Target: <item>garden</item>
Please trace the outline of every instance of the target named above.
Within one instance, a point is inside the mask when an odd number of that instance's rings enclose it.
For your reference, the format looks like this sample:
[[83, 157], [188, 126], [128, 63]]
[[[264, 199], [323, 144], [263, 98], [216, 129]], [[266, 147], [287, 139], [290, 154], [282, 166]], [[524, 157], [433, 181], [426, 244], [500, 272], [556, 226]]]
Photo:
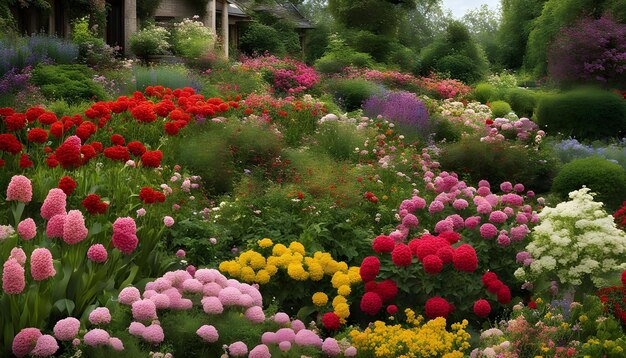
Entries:
[[[223, 56], [223, 39], [198, 17], [178, 18], [167, 24], [153, 20], [159, 1], [137, 1], [138, 31], [130, 36], [128, 49], [115, 48], [103, 40], [102, 14], [86, 0], [69, 0], [76, 10], [66, 37], [43, 33], [24, 34], [18, 11], [50, 12], [47, 1], [0, 1], [0, 228], [0, 263], [3, 269], [0, 296], [0, 356], [5, 357], [270, 357], [502, 357], [625, 357], [626, 353], [626, 7], [625, 1], [503, 0], [497, 13], [483, 6], [455, 21], [438, 0], [402, 1], [373, 0], [287, 1], [314, 25], [300, 43], [297, 26], [260, 7], [285, 3], [248, 1], [259, 8], [243, 7], [251, 15], [229, 57]], [[372, 12], [380, 13], [382, 22], [357, 20]]]

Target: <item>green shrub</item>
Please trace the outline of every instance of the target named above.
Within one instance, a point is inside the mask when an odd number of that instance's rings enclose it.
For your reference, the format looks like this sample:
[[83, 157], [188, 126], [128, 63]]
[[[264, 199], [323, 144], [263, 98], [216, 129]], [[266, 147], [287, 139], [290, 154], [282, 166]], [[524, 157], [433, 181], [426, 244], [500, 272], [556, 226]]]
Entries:
[[503, 101], [493, 101], [495, 102], [491, 102], [491, 110], [495, 118], [502, 118], [508, 114], [512, 111], [511, 107], [507, 102]]
[[146, 61], [151, 57], [166, 54], [170, 47], [168, 41], [170, 34], [167, 29], [157, 26], [151, 25], [131, 35], [130, 40], [130, 48], [133, 53], [142, 60]]
[[364, 67], [369, 67], [373, 64], [373, 60], [369, 54], [357, 52], [346, 44], [337, 34], [331, 35], [327, 49], [323, 57], [319, 59], [315, 62], [315, 67], [317, 71], [325, 74], [340, 73], [345, 67], [352, 66], [361, 68]]
[[447, 143], [452, 143], [456, 142], [460, 140], [462, 136], [463, 130], [462, 126], [456, 125], [451, 121], [444, 117], [440, 115], [430, 115], [430, 129], [433, 136], [433, 140], [437, 142], [445, 141]]
[[506, 99], [515, 113], [520, 117], [532, 118], [533, 113], [535, 108], [537, 104], [537, 99], [534, 93], [528, 90], [518, 88], [509, 90], [506, 95]]
[[349, 112], [359, 109], [364, 101], [379, 91], [379, 87], [375, 83], [360, 79], [339, 79], [330, 82], [329, 90], [343, 109]]
[[622, 97], [610, 92], [597, 89], [579, 89], [573, 91], [543, 96], [539, 102], [536, 115], [540, 125], [554, 134], [558, 132], [566, 136], [571, 136], [581, 139], [603, 139], [623, 135], [626, 130], [626, 103]]
[[209, 28], [204, 26], [202, 22], [197, 21], [190, 19], [183, 19], [180, 23], [176, 23], [172, 36], [172, 47], [175, 54], [187, 59], [197, 59], [208, 54], [213, 49], [215, 42], [214, 36]]
[[611, 162], [603, 158], [595, 157], [577, 159], [563, 166], [561, 170], [555, 178], [552, 187], [552, 191], [560, 196], [561, 199], [566, 199], [569, 192], [580, 189], [583, 185], [591, 189], [591, 191], [597, 193], [595, 200], [603, 202], [608, 209], [613, 210], [618, 209], [626, 197], [626, 171], [619, 165]]
[[194, 88], [196, 91], [200, 91], [203, 86], [201, 81], [196, 76], [192, 75], [186, 67], [181, 65], [160, 65], [151, 67], [141, 66], [133, 66], [133, 74], [135, 78], [135, 90], [144, 91], [146, 87], [159, 85], [173, 89], [188, 87]]
[[483, 77], [483, 71], [478, 69], [474, 60], [467, 56], [462, 54], [454, 54], [445, 56], [437, 60], [435, 67], [438, 72], [449, 74], [451, 78], [460, 80], [466, 83], [471, 83], [475, 82]]
[[476, 87], [473, 93], [475, 99], [480, 102], [482, 103], [486, 103], [493, 99], [494, 97], [496, 92], [496, 88], [492, 85], [488, 83], [481, 83], [476, 86]]
[[386, 60], [387, 64], [393, 64], [398, 65], [401, 70], [403, 71], [412, 73], [417, 71], [419, 69], [420, 63], [419, 59], [416, 53], [412, 50], [410, 48], [398, 45], [390, 52]]
[[240, 43], [239, 44], [242, 52], [246, 54], [251, 55], [256, 53], [261, 54], [267, 51], [276, 55], [283, 55], [287, 52], [285, 46], [281, 40], [281, 37], [278, 31], [272, 27], [255, 21], [252, 21], [245, 29], [240, 39]]
[[324, 122], [319, 128], [314, 138], [318, 148], [326, 153], [332, 158], [336, 160], [347, 160], [355, 157], [354, 148], [361, 146], [365, 142], [366, 138], [364, 131], [355, 131], [354, 125], [335, 121]]
[[64, 100], [70, 104], [86, 101], [94, 99], [99, 100], [103, 100], [107, 97], [103, 88], [94, 82], [92, 78], [94, 73], [91, 69], [84, 65], [39, 65], [33, 70], [32, 77], [32, 82], [41, 88], [42, 93], [49, 99], [54, 100]]
[[93, 31], [89, 27], [89, 21], [87, 17], [84, 17], [73, 22], [72, 31], [72, 42], [79, 46], [79, 60], [91, 66], [112, 67], [118, 62], [116, 58], [116, 51], [111, 47], [100, 37]]
[[349, 42], [356, 51], [369, 54], [376, 62], [384, 62], [392, 49], [393, 42], [389, 37], [378, 35], [368, 31], [364, 30], [357, 32]]

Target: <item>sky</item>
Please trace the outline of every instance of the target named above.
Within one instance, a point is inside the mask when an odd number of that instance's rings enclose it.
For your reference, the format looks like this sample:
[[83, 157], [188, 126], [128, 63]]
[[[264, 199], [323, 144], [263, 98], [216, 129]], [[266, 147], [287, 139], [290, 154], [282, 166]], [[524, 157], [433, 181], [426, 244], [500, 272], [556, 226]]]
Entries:
[[454, 17], [459, 18], [463, 16], [467, 11], [478, 7], [482, 5], [482, 4], [486, 4], [492, 8], [496, 8], [500, 4], [500, 0], [443, 0], [443, 8], [451, 10]]

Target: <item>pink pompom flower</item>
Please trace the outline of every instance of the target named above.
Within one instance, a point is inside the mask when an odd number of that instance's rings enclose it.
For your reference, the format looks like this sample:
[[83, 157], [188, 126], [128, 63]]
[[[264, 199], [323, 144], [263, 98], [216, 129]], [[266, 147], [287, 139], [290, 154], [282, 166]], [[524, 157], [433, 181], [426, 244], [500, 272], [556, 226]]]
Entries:
[[21, 358], [26, 356], [31, 353], [35, 346], [37, 341], [42, 335], [41, 331], [36, 328], [23, 328], [14, 338], [12, 344], [12, 351], [14, 355]]
[[59, 348], [59, 346], [56, 340], [53, 336], [49, 335], [42, 335], [37, 339], [36, 344], [32, 351], [31, 350], [31, 355], [38, 357], [47, 357], [51, 356], [55, 354]]
[[156, 345], [160, 344], [164, 339], [164, 332], [161, 326], [153, 323], [145, 328], [142, 333], [142, 338], [147, 342]]
[[65, 222], [67, 217], [66, 213], [53, 216], [48, 222], [46, 228], [46, 236], [49, 238], [62, 238], [63, 236]]
[[56, 271], [54, 267], [52, 255], [48, 249], [44, 248], [37, 248], [32, 252], [30, 262], [31, 274], [34, 280], [39, 281], [45, 280], [56, 275]]
[[84, 339], [85, 344], [93, 347], [101, 345], [108, 345], [110, 337], [109, 333], [102, 329], [93, 329], [85, 334]]
[[64, 319], [58, 320], [53, 329], [54, 336], [61, 341], [70, 341], [74, 339], [77, 335], [80, 328], [80, 321], [73, 317], [69, 317]]
[[108, 308], [104, 307], [99, 307], [95, 309], [89, 314], [89, 320], [91, 324], [98, 325], [109, 324], [111, 320], [111, 315]]
[[233, 356], [238, 357], [246, 356], [248, 352], [248, 350], [247, 346], [244, 342], [240, 341], [232, 343], [229, 347], [228, 345], [228, 350], [229, 354]]
[[22, 249], [18, 247], [15, 247], [11, 250], [10, 254], [9, 259], [14, 259], [22, 266], [24, 266], [27, 258], [25, 253]]
[[134, 320], [143, 321], [148, 321], [153, 320], [157, 318], [156, 306], [154, 302], [148, 299], [142, 299], [144, 300], [137, 301], [132, 304], [132, 312]]
[[30, 179], [22, 175], [16, 175], [12, 177], [10, 182], [7, 188], [6, 197], [6, 201], [16, 201], [24, 203], [29, 203], [32, 199], [32, 185]]
[[88, 249], [87, 254], [87, 258], [92, 261], [98, 263], [103, 263], [107, 261], [108, 257], [108, 253], [105, 247], [101, 244], [94, 244]]
[[71, 245], [76, 244], [82, 241], [86, 238], [88, 234], [88, 230], [85, 225], [85, 221], [82, 213], [78, 210], [70, 210], [66, 218], [65, 222], [63, 226], [63, 239], [66, 243]]
[[209, 343], [213, 343], [217, 341], [219, 338], [219, 334], [216, 328], [211, 325], [202, 325], [196, 332], [203, 340]]
[[137, 288], [133, 287], [125, 287], [125, 288], [121, 290], [118, 296], [118, 299], [121, 304], [130, 305], [131, 305], [135, 302], [141, 300], [141, 296], [139, 291]]
[[36, 235], [36, 225], [33, 219], [31, 218], [26, 218], [18, 224], [17, 229], [19, 236], [24, 240], [28, 240], [26, 241], [33, 239]]
[[171, 216], [165, 216], [163, 219], [164, 224], [166, 227], [170, 227], [174, 225], [175, 221], [174, 220]]
[[22, 293], [26, 285], [25, 280], [25, 272], [24, 268], [20, 265], [18, 261], [14, 259], [9, 259], [3, 264], [2, 282], [2, 286], [5, 293], [10, 294], [18, 294]]
[[136, 233], [136, 225], [134, 220], [129, 217], [115, 219], [116, 220], [113, 225], [113, 232], [112, 241], [114, 246], [123, 253], [128, 254], [132, 253], [138, 245], [138, 239]]
[[63, 190], [58, 188], [54, 188], [49, 191], [47, 196], [42, 205], [40, 212], [42, 217], [47, 220], [50, 220], [53, 216], [66, 213], [66, 200], [67, 196]]

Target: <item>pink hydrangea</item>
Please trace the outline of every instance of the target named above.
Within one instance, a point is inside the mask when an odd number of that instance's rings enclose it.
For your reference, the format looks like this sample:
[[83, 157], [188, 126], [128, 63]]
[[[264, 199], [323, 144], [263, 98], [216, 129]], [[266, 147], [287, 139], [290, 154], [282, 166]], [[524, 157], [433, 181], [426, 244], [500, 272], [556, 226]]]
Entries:
[[530, 231], [526, 225], [520, 225], [518, 226], [512, 227], [510, 230], [510, 238], [514, 241], [519, 241], [523, 240]]
[[507, 234], [505, 232], [504, 234], [500, 234], [497, 239], [498, 244], [501, 246], [505, 247], [509, 245], [511, 241]]
[[10, 294], [18, 294], [22, 293], [24, 289], [26, 284], [25, 279], [25, 271], [18, 261], [14, 259], [8, 259], [3, 265], [2, 282], [2, 286], [5, 293]]
[[171, 227], [175, 223], [174, 219], [170, 216], [165, 216], [163, 219], [164, 225], [167, 227]]
[[261, 323], [265, 321], [265, 315], [262, 308], [259, 306], [253, 306], [248, 308], [245, 312], [245, 318], [254, 323]]
[[441, 211], [444, 209], [444, 203], [438, 200], [434, 200], [429, 206], [429, 213], [433, 214]]
[[66, 218], [65, 222], [63, 226], [63, 240], [68, 244], [76, 244], [82, 241], [86, 238], [88, 234], [88, 230], [85, 225], [85, 221], [82, 213], [78, 210], [70, 210]]
[[516, 183], [514, 187], [514, 191], [518, 192], [519, 193], [524, 191], [525, 189], [524, 185], [520, 183]]
[[248, 350], [247, 346], [244, 342], [240, 341], [237, 341], [228, 346], [228, 350], [229, 354], [233, 356], [238, 357], [246, 356], [248, 352]]
[[12, 177], [10, 182], [7, 188], [6, 197], [6, 201], [17, 201], [27, 203], [32, 200], [32, 185], [30, 179], [24, 176], [20, 175], [16, 175]]
[[124, 254], [129, 254], [134, 251], [138, 244], [138, 239], [136, 233], [136, 225], [134, 220], [129, 217], [115, 219], [116, 220], [113, 225], [113, 229], [112, 242], [114, 246]]
[[222, 305], [227, 306], [239, 305], [239, 298], [241, 294], [241, 293], [238, 288], [230, 287], [226, 287], [221, 290], [218, 296], [219, 300], [221, 301]]
[[480, 233], [483, 238], [488, 239], [495, 237], [498, 233], [498, 231], [496, 227], [492, 224], [488, 223], [481, 225], [480, 229]]
[[507, 193], [509, 194], [502, 195], [500, 199], [503, 204], [508, 205], [515, 206], [519, 206], [523, 205], [523, 198], [519, 195], [511, 193]]
[[285, 341], [279, 343], [279, 348], [282, 352], [286, 352], [290, 350], [292, 346], [291, 342]]
[[196, 271], [196, 267], [192, 265], [188, 265], [186, 268], [186, 270], [190, 275], [194, 276]]
[[65, 222], [67, 217], [66, 213], [53, 216], [48, 222], [46, 228], [46, 236], [49, 238], [62, 238], [63, 236]]
[[277, 342], [286, 341], [293, 342], [295, 341], [296, 333], [293, 329], [289, 328], [280, 328], [275, 334], [275, 338]]
[[471, 216], [473, 217], [468, 217], [465, 221], [465, 226], [470, 229], [475, 229], [473, 228], [477, 227], [481, 220], [482, 219], [478, 216]]
[[102, 329], [95, 328], [91, 330], [85, 334], [84, 339], [85, 344], [93, 347], [101, 345], [109, 345], [109, 341], [110, 337], [109, 333]]
[[507, 181], [500, 184], [500, 190], [504, 192], [509, 192], [513, 190], [513, 185], [511, 184], [512, 183]]
[[101, 244], [94, 244], [88, 249], [87, 254], [87, 258], [92, 261], [98, 263], [103, 263], [107, 261], [108, 257], [108, 253], [105, 247]]
[[286, 325], [290, 323], [290, 319], [289, 317], [286, 313], [282, 312], [277, 312], [274, 317], [274, 321], [280, 325]]
[[47, 196], [42, 205], [40, 211], [41, 216], [46, 220], [50, 220], [53, 216], [67, 213], [66, 212], [66, 200], [67, 196], [63, 190], [58, 188], [53, 188], [48, 192]]
[[277, 343], [276, 336], [277, 335], [273, 332], [264, 332], [261, 337], [261, 340], [263, 344], [270, 344]]
[[208, 296], [203, 298], [201, 302], [203, 307], [204, 312], [208, 314], [220, 314], [223, 312], [224, 308], [222, 303], [218, 297], [210, 296]]
[[53, 336], [49, 335], [42, 335], [37, 339], [36, 344], [30, 354], [37, 357], [46, 357], [51, 356], [55, 354], [59, 348], [59, 346], [56, 340]]
[[299, 331], [296, 335], [295, 339], [295, 343], [301, 346], [307, 346], [322, 347], [322, 340], [317, 334], [310, 330], [305, 329]]
[[403, 219], [402, 222], [403, 225], [409, 228], [414, 228], [418, 226], [419, 225], [419, 221], [417, 217], [415, 215], [411, 214], [407, 214]]
[[37, 248], [32, 252], [30, 262], [31, 274], [34, 280], [39, 281], [45, 280], [56, 275], [56, 271], [53, 262], [52, 255], [48, 249], [44, 248]]
[[299, 331], [306, 328], [306, 327], [302, 321], [300, 320], [293, 320], [291, 324], [292, 329], [297, 333]]
[[176, 255], [177, 257], [182, 258], [186, 256], [186, 254], [185, 250], [181, 249], [179, 249], [178, 251], [177, 249]]
[[119, 292], [118, 299], [121, 304], [129, 305], [131, 305], [135, 302], [138, 301], [142, 298], [138, 289], [134, 287], [127, 287], [123, 289]]
[[209, 282], [214, 282], [216, 275], [216, 270], [212, 269], [201, 269], [197, 270], [194, 276], [194, 278], [195, 278], [204, 284], [211, 283]]
[[35, 346], [37, 341], [42, 335], [41, 331], [36, 328], [23, 328], [14, 338], [12, 344], [12, 351], [14, 355], [21, 358], [27, 355], [32, 351]]
[[156, 345], [160, 344], [164, 339], [164, 332], [161, 326], [153, 323], [145, 328], [141, 334], [143, 339], [147, 342]]
[[104, 307], [98, 307], [93, 310], [89, 315], [89, 320], [91, 324], [98, 325], [105, 324], [109, 324], [111, 320], [111, 315], [108, 308]]
[[14, 259], [22, 266], [24, 266], [27, 258], [25, 253], [22, 249], [18, 247], [14, 247], [11, 251], [10, 254], [9, 259]]
[[482, 201], [477, 207], [477, 213], [485, 215], [490, 214], [493, 209], [491, 204], [486, 201]]
[[146, 213], [146, 212], [145, 208], [141, 208], [136, 211], [136, 213], [137, 217], [141, 217], [145, 215]]
[[454, 222], [453, 224], [452, 220], [445, 219], [437, 222], [434, 229], [436, 233], [440, 233], [448, 231], [453, 231], [454, 227]]
[[340, 348], [338, 343], [334, 338], [330, 337], [325, 339], [322, 345], [322, 351], [326, 354], [330, 356], [336, 356], [340, 354], [341, 354], [341, 348]]
[[209, 343], [213, 343], [217, 341], [219, 338], [219, 334], [216, 328], [211, 325], [202, 325], [196, 332], [203, 340]]
[[119, 338], [115, 337], [111, 337], [109, 340], [109, 344], [112, 348], [113, 350], [118, 351], [122, 351], [124, 350], [124, 346], [122, 341]]
[[24, 240], [28, 240], [26, 241], [33, 239], [36, 235], [36, 225], [33, 219], [31, 218], [26, 218], [18, 224], [17, 229], [19, 236]]
[[498, 210], [490, 213], [489, 217], [489, 221], [492, 221], [490, 222], [498, 224], [500, 223], [504, 223], [508, 218], [507, 214], [502, 211]]
[[170, 305], [171, 302], [169, 296], [166, 295], [161, 293], [157, 293], [151, 297], [147, 298], [154, 302], [157, 309], [166, 309], [171, 306]]
[[152, 320], [157, 319], [156, 305], [151, 300], [147, 299], [143, 299], [132, 303], [132, 312], [134, 320], [143, 321], [148, 321]]
[[58, 320], [53, 329], [54, 336], [61, 341], [70, 341], [74, 339], [77, 335], [80, 328], [80, 321], [73, 317], [69, 317], [64, 319]]
[[144, 330], [146, 329], [145, 325], [139, 322], [131, 322], [131, 324], [129, 326], [128, 330], [131, 335], [140, 336], [142, 335]]
[[203, 295], [206, 296], [213, 296], [217, 297], [222, 288], [220, 285], [214, 282], [210, 282], [206, 284], [205, 283], [203, 290]]
[[344, 356], [347, 357], [355, 357], [357, 354], [357, 350], [355, 347], [351, 346], [344, 351]]
[[202, 293], [204, 288], [203, 284], [199, 281], [195, 279], [191, 278], [184, 281], [182, 287], [183, 287], [183, 291], [191, 293]]
[[260, 344], [255, 347], [250, 351], [249, 358], [271, 358], [272, 356], [267, 346], [263, 344]]
[[454, 209], [459, 210], [463, 210], [468, 207], [469, 204], [468, 203], [465, 199], [455, 199], [452, 205]]

